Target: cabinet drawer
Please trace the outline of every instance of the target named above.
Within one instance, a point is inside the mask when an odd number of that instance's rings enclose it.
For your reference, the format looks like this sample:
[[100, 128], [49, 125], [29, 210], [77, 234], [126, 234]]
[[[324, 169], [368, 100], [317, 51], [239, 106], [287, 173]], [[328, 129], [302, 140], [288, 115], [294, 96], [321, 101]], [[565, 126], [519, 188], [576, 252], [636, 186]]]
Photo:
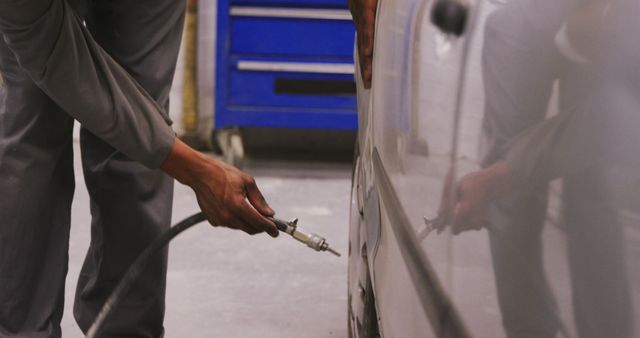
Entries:
[[353, 54], [354, 30], [348, 10], [336, 9], [311, 9], [250, 7], [236, 6], [231, 8], [231, 53], [238, 54], [254, 54], [279, 56], [321, 56], [351, 58]]
[[231, 4], [247, 5], [252, 6], [281, 6], [286, 7], [290, 6], [307, 7], [311, 7], [342, 8], [348, 8], [347, 0], [230, 0]]
[[293, 108], [355, 110], [356, 106], [355, 87], [351, 65], [344, 64], [302, 63], [250, 61], [244, 63], [240, 61], [230, 72], [229, 105], [236, 106], [251, 106]]

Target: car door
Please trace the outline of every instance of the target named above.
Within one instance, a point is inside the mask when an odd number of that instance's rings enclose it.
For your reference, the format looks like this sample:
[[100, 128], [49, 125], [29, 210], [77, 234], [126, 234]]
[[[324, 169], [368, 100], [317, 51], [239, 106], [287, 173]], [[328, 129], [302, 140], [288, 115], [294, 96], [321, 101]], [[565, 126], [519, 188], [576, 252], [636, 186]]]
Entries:
[[373, 279], [383, 335], [387, 337], [418, 337], [447, 336], [464, 337], [469, 335], [451, 299], [453, 278], [452, 263], [452, 236], [447, 231], [425, 237], [425, 221], [436, 217], [448, 172], [454, 163], [457, 98], [460, 89], [468, 34], [449, 30], [460, 26], [454, 24], [449, 27], [433, 18], [443, 5], [456, 11], [456, 19], [462, 22], [473, 16], [474, 6], [446, 1], [385, 0], [380, 2], [376, 31], [373, 86], [370, 95], [370, 113], [369, 122], [372, 170], [381, 207], [381, 221], [380, 238], [374, 260]]
[[[371, 168], [381, 208], [380, 234], [373, 264], [373, 278], [383, 335], [389, 337], [608, 336], [631, 337], [638, 333], [639, 271], [632, 263], [638, 259], [640, 213], [637, 204], [638, 163], [630, 150], [638, 138], [631, 125], [637, 126], [637, 100], [623, 93], [636, 92], [637, 78], [634, 63], [639, 52], [630, 43], [634, 24], [631, 1], [594, 2], [578, 0], [436, 1], [383, 0], [378, 15], [373, 84], [368, 124]], [[507, 140], [525, 150], [515, 155], [514, 168], [525, 171], [531, 181], [521, 182], [521, 195], [511, 195], [489, 207], [487, 223], [481, 230], [452, 234], [450, 228], [429, 232], [425, 223], [438, 217], [443, 191], [453, 196], [453, 185], [446, 184], [449, 176], [454, 183], [501, 158], [491, 156], [491, 150]], [[464, 31], [456, 35], [457, 14], [467, 18]], [[545, 177], [545, 167], [554, 167], [559, 173]]]

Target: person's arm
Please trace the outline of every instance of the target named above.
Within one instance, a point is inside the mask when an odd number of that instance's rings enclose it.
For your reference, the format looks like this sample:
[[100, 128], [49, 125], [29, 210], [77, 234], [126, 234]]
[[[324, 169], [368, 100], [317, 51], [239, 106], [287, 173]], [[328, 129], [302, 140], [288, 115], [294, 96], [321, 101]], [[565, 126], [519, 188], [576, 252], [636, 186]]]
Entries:
[[351, 11], [357, 34], [357, 45], [360, 69], [359, 70], [361, 74], [365, 89], [371, 88], [373, 50], [375, 30], [375, 25], [377, 6], [378, 0], [349, 0], [349, 7]]
[[200, 205], [211, 224], [229, 226], [252, 234], [265, 231], [276, 237], [278, 232], [273, 224], [263, 216], [273, 215], [273, 211], [267, 206], [252, 178], [236, 169], [198, 153], [177, 139], [170, 126], [171, 122], [167, 115], [135, 80], [96, 43], [68, 3], [63, 0], [7, 0], [0, 2], [0, 34], [16, 57], [21, 67], [44, 92], [66, 112], [77, 120], [87, 129], [129, 157], [151, 168], [160, 168], [195, 191]]
[[563, 177], [582, 169], [603, 161], [606, 156], [605, 145], [603, 136], [607, 133], [607, 122], [602, 118], [605, 114], [592, 114], [587, 111], [582, 110], [578, 111], [567, 112], [548, 119], [528, 129], [506, 145], [503, 158], [504, 162], [510, 169], [514, 191], [525, 191], [530, 188], [539, 186], [559, 177]]
[[166, 113], [127, 72], [96, 43], [66, 0], [8, 0], [0, 2], [0, 33], [23, 69], [41, 90], [66, 112], [94, 134], [131, 158], [151, 168], [158, 168], [168, 155], [174, 141], [174, 134], [170, 126], [171, 121]]
[[573, 110], [548, 119], [529, 128], [508, 143], [503, 152], [502, 159], [482, 170], [466, 175], [457, 182], [454, 187], [455, 199], [453, 208], [444, 208], [443, 213], [451, 218], [451, 223], [456, 233], [471, 229], [481, 228], [486, 221], [486, 212], [490, 203], [509, 193], [522, 193], [546, 183], [556, 178], [563, 177], [593, 165], [606, 162], [605, 158], [612, 155], [605, 148], [605, 134], [609, 133], [605, 115], [586, 110]]

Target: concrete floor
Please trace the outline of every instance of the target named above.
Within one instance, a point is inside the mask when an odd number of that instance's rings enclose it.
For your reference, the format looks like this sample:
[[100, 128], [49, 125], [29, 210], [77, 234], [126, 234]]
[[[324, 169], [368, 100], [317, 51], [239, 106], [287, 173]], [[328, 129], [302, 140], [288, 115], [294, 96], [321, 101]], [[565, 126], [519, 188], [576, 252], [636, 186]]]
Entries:
[[[272, 239], [266, 235], [251, 236], [224, 228], [215, 228], [202, 224], [179, 236], [171, 245], [169, 265], [166, 322], [166, 337], [285, 338], [290, 337], [320, 338], [329, 337], [347, 337], [346, 285], [350, 172], [350, 163], [331, 164], [325, 163], [317, 164], [285, 162], [261, 162], [248, 163], [246, 170], [255, 176], [259, 187], [280, 218], [287, 219], [298, 217], [302, 228], [325, 236], [334, 247], [344, 254], [340, 259], [327, 253], [316, 253], [286, 236]], [[75, 338], [83, 336], [74, 321], [71, 310], [77, 277], [89, 242], [90, 215], [88, 197], [82, 176], [79, 162], [76, 157], [76, 193], [73, 207], [69, 267], [66, 290], [66, 309], [62, 324], [63, 337]], [[174, 223], [198, 211], [195, 197], [189, 188], [176, 184], [173, 217]]]

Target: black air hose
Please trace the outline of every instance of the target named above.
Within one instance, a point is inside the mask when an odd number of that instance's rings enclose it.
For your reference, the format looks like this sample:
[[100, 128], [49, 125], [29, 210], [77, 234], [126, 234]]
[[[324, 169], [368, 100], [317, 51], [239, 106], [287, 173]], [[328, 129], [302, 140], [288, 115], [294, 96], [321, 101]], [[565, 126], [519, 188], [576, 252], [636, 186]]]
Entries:
[[189, 217], [176, 224], [151, 243], [137, 258], [131, 265], [114, 290], [106, 301], [103, 306], [91, 327], [90, 327], [86, 336], [88, 338], [93, 338], [97, 337], [105, 322], [109, 315], [117, 306], [132, 284], [146, 267], [148, 259], [155, 254], [170, 242], [174, 237], [191, 227], [206, 220], [206, 218], [202, 212], [200, 212]]

